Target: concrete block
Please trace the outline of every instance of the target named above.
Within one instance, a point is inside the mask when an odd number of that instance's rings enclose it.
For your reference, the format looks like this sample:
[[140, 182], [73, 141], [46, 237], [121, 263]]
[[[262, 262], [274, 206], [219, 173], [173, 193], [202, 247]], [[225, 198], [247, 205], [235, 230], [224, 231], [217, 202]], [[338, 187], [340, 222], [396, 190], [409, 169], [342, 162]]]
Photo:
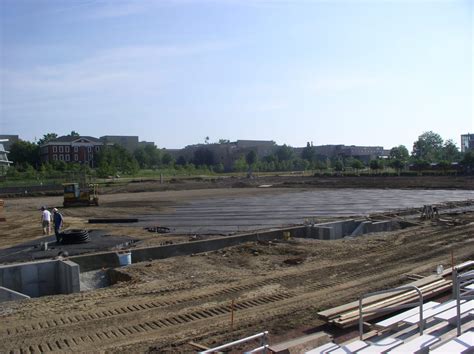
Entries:
[[29, 262], [0, 266], [0, 286], [32, 297], [36, 297], [61, 293], [70, 293], [79, 291], [79, 266], [71, 262], [67, 262], [55, 260], [45, 260], [43, 261]]
[[49, 261], [51, 262], [46, 262], [37, 266], [37, 287], [39, 292], [38, 296], [52, 295], [57, 293], [57, 279], [56, 275], [57, 267], [57, 261]]
[[16, 267], [20, 272], [19, 278], [21, 282], [21, 286], [18, 288], [12, 288], [18, 291], [26, 294], [32, 297], [38, 297], [40, 293], [39, 289], [38, 278], [38, 267], [40, 267], [39, 262], [37, 265], [26, 263], [21, 266]]
[[269, 348], [272, 353], [279, 354], [297, 354], [306, 352], [312, 349], [322, 345], [328, 343], [332, 340], [332, 337], [328, 334], [324, 332], [319, 332], [294, 339], [281, 343], [269, 346]]
[[57, 263], [57, 293], [68, 294], [80, 292], [80, 269], [79, 265], [71, 261], [63, 260], [59, 260]]
[[358, 226], [354, 229], [350, 235], [353, 236], [358, 236], [363, 234], [367, 232], [367, 227], [372, 223], [369, 221], [361, 221]]
[[20, 300], [25, 299], [29, 299], [30, 297], [26, 295], [12, 290], [4, 287], [0, 287], [0, 303], [2, 302]]

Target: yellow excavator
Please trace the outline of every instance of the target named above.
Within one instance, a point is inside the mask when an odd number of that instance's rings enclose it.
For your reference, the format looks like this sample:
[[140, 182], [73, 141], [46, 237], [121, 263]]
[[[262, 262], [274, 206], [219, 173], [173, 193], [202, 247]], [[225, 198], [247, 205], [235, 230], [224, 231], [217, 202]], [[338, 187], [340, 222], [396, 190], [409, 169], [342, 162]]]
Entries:
[[98, 184], [90, 184], [85, 188], [80, 188], [78, 183], [63, 183], [64, 189], [64, 198], [63, 205], [64, 207], [79, 206], [99, 206], [98, 189]]

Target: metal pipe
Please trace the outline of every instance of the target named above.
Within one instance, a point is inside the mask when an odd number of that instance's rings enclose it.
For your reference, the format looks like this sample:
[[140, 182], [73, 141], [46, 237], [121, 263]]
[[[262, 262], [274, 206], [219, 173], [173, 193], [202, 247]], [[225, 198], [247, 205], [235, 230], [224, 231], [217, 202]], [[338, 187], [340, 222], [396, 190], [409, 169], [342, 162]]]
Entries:
[[[363, 321], [364, 313], [362, 308], [363, 306], [363, 299], [373, 296], [383, 294], [394, 292], [402, 292], [406, 290], [415, 290], [418, 294], [419, 299], [416, 303], [419, 307], [420, 320], [419, 323], [420, 335], [422, 335], [424, 330], [423, 311], [423, 295], [421, 291], [418, 287], [411, 285], [400, 287], [392, 289], [383, 290], [371, 293], [364, 294], [359, 297], [359, 336], [360, 340], [363, 340]], [[391, 309], [396, 309], [407, 308], [409, 304], [404, 304], [404, 305], [389, 307]], [[371, 313], [375, 313], [385, 311], [385, 308], [374, 309], [370, 310]]]
[[213, 348], [200, 352], [201, 354], [210, 353], [223, 349], [231, 347], [235, 345], [240, 344], [247, 342], [251, 340], [257, 339], [261, 337], [265, 337], [268, 335], [268, 331], [265, 331], [260, 333], [241, 339]]
[[244, 352], [244, 354], [257, 353], [263, 351], [265, 354], [267, 349], [268, 349], [269, 345], [263, 345], [263, 346], [253, 349], [249, 351]]

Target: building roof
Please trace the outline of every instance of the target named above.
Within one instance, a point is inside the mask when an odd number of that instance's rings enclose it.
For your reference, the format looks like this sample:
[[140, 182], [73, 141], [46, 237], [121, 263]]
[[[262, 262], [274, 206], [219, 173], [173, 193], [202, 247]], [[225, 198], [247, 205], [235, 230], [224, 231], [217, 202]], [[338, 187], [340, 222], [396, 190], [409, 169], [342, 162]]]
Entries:
[[85, 139], [91, 142], [98, 143], [104, 143], [99, 139], [94, 137], [88, 136], [62, 136], [55, 139], [53, 139], [42, 145], [43, 146], [50, 144], [65, 143], [71, 143], [81, 139]]

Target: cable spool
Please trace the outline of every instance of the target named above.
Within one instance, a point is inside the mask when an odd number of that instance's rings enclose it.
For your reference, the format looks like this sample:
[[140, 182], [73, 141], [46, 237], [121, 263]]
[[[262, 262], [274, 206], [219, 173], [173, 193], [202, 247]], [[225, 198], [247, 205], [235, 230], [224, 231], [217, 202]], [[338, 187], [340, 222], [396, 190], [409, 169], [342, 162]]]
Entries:
[[66, 230], [59, 235], [61, 239], [61, 243], [65, 244], [69, 244], [84, 243], [91, 241], [90, 240], [89, 234], [87, 230], [75, 229], [69, 229], [71, 230]]

